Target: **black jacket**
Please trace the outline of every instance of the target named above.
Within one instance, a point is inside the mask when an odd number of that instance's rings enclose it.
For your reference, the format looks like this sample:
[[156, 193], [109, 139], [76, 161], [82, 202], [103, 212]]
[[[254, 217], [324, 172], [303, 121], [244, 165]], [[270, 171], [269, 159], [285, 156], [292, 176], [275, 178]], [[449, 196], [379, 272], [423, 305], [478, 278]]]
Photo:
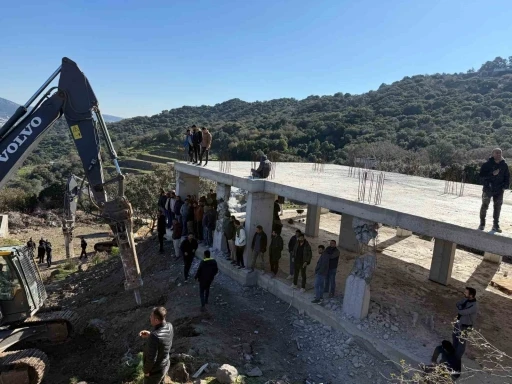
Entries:
[[202, 133], [199, 129], [197, 132], [193, 133], [193, 144], [196, 145], [200, 145], [202, 141]]
[[266, 178], [269, 176], [271, 169], [271, 165], [272, 163], [268, 160], [267, 156], [263, 155], [260, 159], [260, 163], [258, 168], [255, 172], [261, 173], [260, 174], [262, 178]]
[[[181, 242], [180, 249], [183, 253], [184, 257], [190, 258], [194, 256], [196, 251], [198, 247], [198, 243], [194, 238], [191, 242], [188, 238]], [[185, 251], [189, 255], [185, 256]]]
[[274, 236], [271, 236], [271, 240], [269, 248], [269, 257], [271, 261], [276, 261], [280, 259], [284, 246], [282, 237], [279, 235]]
[[[261, 235], [260, 246], [260, 252], [265, 253], [267, 249], [267, 236], [265, 232], [263, 231], [262, 230], [259, 234]], [[252, 240], [251, 250], [254, 250], [256, 239], [258, 233], [255, 233]]]
[[234, 240], [236, 232], [236, 230], [234, 222], [229, 219], [225, 219], [224, 227], [223, 229], [224, 233], [226, 236], [227, 240]]
[[157, 225], [157, 230], [158, 234], [165, 235], [166, 231], [166, 219], [164, 215], [160, 215], [158, 218]]
[[169, 363], [169, 353], [172, 347], [173, 335], [174, 334], [172, 324], [167, 321], [156, 326], [149, 336], [144, 355], [144, 359], [143, 370], [145, 374], [148, 373], [153, 374], [161, 372]]
[[180, 199], [181, 200], [176, 200], [174, 208], [174, 214], [177, 216], [181, 216], [181, 207], [183, 206], [184, 202], [184, 201]]
[[81, 247], [82, 249], [86, 249], [87, 247], [87, 243], [84, 238], [83, 240], [82, 238], [81, 243]]
[[[504, 159], [497, 164], [492, 156], [487, 162], [482, 165], [480, 172], [480, 176], [483, 186], [483, 190], [485, 193], [494, 195], [495, 194], [501, 193], [504, 189], [508, 189], [510, 185], [510, 174], [508, 166]], [[492, 172], [496, 170], [499, 169], [498, 175], [494, 176]]]
[[288, 250], [290, 253], [293, 252], [294, 249], [297, 242], [297, 237], [298, 236], [294, 235], [290, 238], [288, 245]]
[[204, 258], [201, 262], [196, 273], [195, 278], [199, 280], [200, 284], [207, 284], [211, 283], [218, 272], [218, 268], [216, 260], [209, 258]]

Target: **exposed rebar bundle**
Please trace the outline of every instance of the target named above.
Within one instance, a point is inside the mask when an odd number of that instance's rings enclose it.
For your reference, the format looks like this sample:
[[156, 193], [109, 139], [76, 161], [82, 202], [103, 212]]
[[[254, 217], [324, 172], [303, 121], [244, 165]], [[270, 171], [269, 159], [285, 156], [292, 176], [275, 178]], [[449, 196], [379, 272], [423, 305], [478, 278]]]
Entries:
[[385, 175], [383, 172], [374, 172], [366, 170], [359, 170], [358, 177], [359, 178], [358, 193], [358, 200], [364, 202], [377, 205], [381, 204], [384, 185]]

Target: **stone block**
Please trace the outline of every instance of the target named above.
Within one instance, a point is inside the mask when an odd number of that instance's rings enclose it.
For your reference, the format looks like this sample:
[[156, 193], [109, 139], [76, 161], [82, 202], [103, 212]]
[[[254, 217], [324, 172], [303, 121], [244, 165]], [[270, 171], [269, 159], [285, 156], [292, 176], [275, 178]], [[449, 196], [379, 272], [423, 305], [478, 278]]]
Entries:
[[412, 235], [412, 231], [411, 231], [397, 227], [396, 230], [396, 236], [399, 237], [408, 237]]
[[358, 319], [365, 318], [368, 314], [370, 302], [370, 286], [365, 280], [355, 276], [349, 275], [346, 281], [344, 298], [343, 301], [343, 312]]
[[483, 260], [486, 261], [493, 263], [500, 264], [502, 261], [502, 257], [501, 255], [497, 255], [489, 252], [485, 252], [484, 255]]
[[429, 275], [429, 279], [446, 286], [450, 281], [452, 272], [455, 253], [457, 244], [449, 241], [435, 238], [435, 242], [432, 261]]

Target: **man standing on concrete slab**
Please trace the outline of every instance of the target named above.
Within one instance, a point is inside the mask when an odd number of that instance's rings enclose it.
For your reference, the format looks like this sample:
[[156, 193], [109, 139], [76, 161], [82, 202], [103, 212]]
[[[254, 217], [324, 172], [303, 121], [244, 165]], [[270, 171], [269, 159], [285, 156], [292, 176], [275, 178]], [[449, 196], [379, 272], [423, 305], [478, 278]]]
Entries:
[[272, 277], [276, 277], [278, 273], [279, 269], [279, 260], [281, 257], [282, 251], [284, 247], [283, 240], [281, 236], [274, 230], [271, 235], [271, 240], [269, 248], [269, 252], [270, 268], [272, 273]]
[[[432, 356], [431, 361], [432, 365], [428, 366], [425, 366], [424, 370], [428, 373], [434, 370], [436, 365], [443, 364], [452, 372], [451, 376], [453, 381], [459, 378], [462, 366], [461, 362], [461, 358], [457, 356], [455, 349], [452, 344], [452, 343], [447, 340], [443, 340], [441, 344], [435, 348], [434, 352]], [[440, 355], [441, 357], [438, 363], [439, 357]]]
[[337, 272], [338, 263], [339, 263], [340, 252], [337, 247], [336, 241], [331, 239], [329, 247], [325, 248], [325, 253], [329, 255], [329, 270], [328, 274], [326, 278], [324, 292], [329, 294], [330, 298], [334, 297], [335, 293], [335, 286], [336, 288], [335, 280]]
[[206, 250], [204, 253], [204, 258], [201, 262], [195, 275], [195, 279], [199, 281], [200, 289], [201, 311], [205, 311], [209, 296], [209, 290], [215, 276], [218, 272], [218, 268], [217, 263], [213, 258], [210, 258], [210, 251]]
[[264, 274], [264, 255], [266, 251], [267, 247], [267, 236], [263, 229], [261, 225], [256, 226], [256, 231], [253, 237], [251, 247], [251, 252], [252, 256], [250, 272], [253, 272], [258, 258], [261, 258], [262, 271]]
[[294, 248], [293, 255], [295, 267], [293, 281], [291, 287], [296, 289], [300, 272], [302, 278], [301, 285], [301, 292], [305, 292], [306, 280], [306, 272], [307, 266], [311, 263], [312, 257], [312, 252], [310, 244], [305, 239], [304, 235], [302, 233], [297, 237], [297, 241]]
[[455, 304], [458, 311], [457, 320], [454, 326], [452, 337], [452, 341], [457, 355], [460, 359], [464, 354], [467, 343], [465, 339], [466, 333], [471, 331], [475, 323], [478, 310], [478, 304], [476, 298], [476, 290], [471, 287], [466, 287], [464, 294], [464, 298]]
[[180, 254], [180, 248], [182, 232], [182, 226], [176, 218], [173, 220], [172, 233], [172, 239], [175, 252], [175, 259], [179, 258]]
[[206, 166], [208, 163], [209, 150], [210, 150], [212, 142], [212, 136], [211, 134], [206, 127], [202, 127], [202, 132], [201, 151], [200, 155], [199, 164], [197, 165], [201, 166], [203, 159], [204, 154], [205, 156], [205, 162], [204, 166]]
[[192, 126], [193, 134], [193, 147], [194, 157], [193, 162], [194, 164], [198, 162], [199, 161], [201, 144], [202, 140], [202, 132], [194, 125]]
[[184, 145], [188, 152], [188, 156], [189, 160], [187, 163], [194, 163], [194, 149], [193, 138], [193, 134], [190, 129], [187, 129], [186, 133], [186, 137]]
[[296, 245], [298, 236], [302, 234], [302, 232], [298, 229], [297, 229], [294, 236], [291, 237], [288, 244], [288, 249], [290, 257], [290, 263], [289, 276], [286, 278], [289, 280], [293, 279], [293, 278], [295, 271], [295, 267], [293, 253], [295, 246]]
[[180, 249], [183, 255], [184, 265], [184, 277], [186, 283], [188, 281], [189, 273], [198, 245], [197, 241], [195, 240], [193, 234], [189, 234], [187, 238], [181, 242]]
[[247, 240], [246, 239], [246, 231], [242, 226], [239, 220], [235, 220], [236, 233], [235, 236], [235, 242], [237, 261], [237, 265], [238, 269], [243, 269], [245, 268], [243, 256]]
[[503, 157], [501, 149], [497, 148], [493, 150], [492, 155], [487, 162], [483, 164], [480, 171], [480, 175], [483, 185], [482, 203], [480, 213], [480, 223], [479, 230], [484, 230], [485, 227], [486, 215], [491, 199], [493, 200], [493, 224], [492, 231], [500, 233], [502, 232], [499, 226], [499, 220], [501, 209], [503, 203], [504, 191], [510, 187], [510, 174], [508, 166]]
[[227, 243], [228, 253], [226, 259], [232, 262], [236, 260], [236, 254], [235, 249], [234, 242], [236, 231], [234, 220], [234, 216], [231, 216], [228, 209], [226, 212], [226, 218], [223, 224], [223, 233]]
[[144, 384], [163, 384], [169, 368], [170, 364], [169, 354], [172, 346], [173, 336], [173, 328], [171, 323], [166, 321], [167, 310], [163, 307], [157, 307], [152, 310], [150, 317], [150, 322], [153, 327], [153, 331], [142, 330], [139, 334], [140, 338], [147, 339], [147, 344], [143, 356]]
[[315, 289], [315, 298], [312, 303], [320, 304], [323, 300], [323, 293], [326, 281], [329, 271], [330, 255], [325, 252], [325, 247], [322, 245], [318, 245], [318, 252], [320, 256], [317, 262], [315, 270], [315, 281], [314, 285]]

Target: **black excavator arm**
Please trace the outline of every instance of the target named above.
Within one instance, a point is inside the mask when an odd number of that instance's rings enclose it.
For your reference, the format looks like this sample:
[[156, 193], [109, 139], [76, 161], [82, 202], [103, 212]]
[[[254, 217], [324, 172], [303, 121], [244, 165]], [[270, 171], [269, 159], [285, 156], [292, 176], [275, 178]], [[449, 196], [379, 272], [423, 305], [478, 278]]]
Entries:
[[[140, 304], [139, 289], [142, 284], [132, 231], [132, 209], [124, 194], [124, 177], [118, 164], [117, 156], [99, 108], [98, 101], [87, 79], [76, 63], [64, 57], [61, 65], [29, 100], [25, 105], [20, 107], [10, 119], [0, 129], [0, 189], [4, 185], [38, 144], [44, 135], [57, 119], [64, 115], [82, 163], [94, 202], [104, 218], [108, 220], [118, 244], [125, 274], [125, 289], [134, 290], [136, 301]], [[103, 172], [99, 130], [101, 132], [108, 151], [117, 171], [117, 176], [111, 180], [105, 181]], [[29, 113], [30, 106], [60, 73], [58, 88], [51, 88]], [[117, 196], [111, 198], [106, 194], [105, 185], [117, 182], [118, 187]]]

